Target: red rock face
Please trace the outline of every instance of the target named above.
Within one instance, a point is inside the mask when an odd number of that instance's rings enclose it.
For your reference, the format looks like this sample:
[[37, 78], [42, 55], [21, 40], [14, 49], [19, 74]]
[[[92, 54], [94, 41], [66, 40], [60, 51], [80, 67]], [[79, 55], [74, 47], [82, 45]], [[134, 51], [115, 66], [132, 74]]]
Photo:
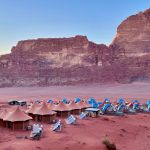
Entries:
[[[128, 72], [127, 76], [130, 81], [140, 79], [146, 79], [150, 78], [150, 9], [147, 10], [142, 13], [141, 11], [139, 14], [128, 17], [127, 19], [120, 24], [117, 30], [117, 34], [110, 47], [115, 54], [115, 56], [119, 56], [118, 57], [115, 62], [119, 62], [125, 65], [122, 66], [128, 66]], [[122, 72], [118, 73], [121, 74], [121, 73]]]
[[125, 83], [130, 82], [141, 79], [150, 79], [150, 10], [146, 10], [148, 11], [131, 16], [124, 21], [120, 24], [117, 30], [117, 34], [111, 45], [108, 47], [102, 44], [101, 45], [88, 41], [87, 37], [83, 36], [77, 36], [69, 38], [55, 38], [41, 39], [20, 41], [16, 46], [11, 49], [11, 54], [0, 56], [0, 87], [9, 86], [38, 86], [61, 85], [91, 83], [119, 82]]
[[112, 74], [110, 68], [111, 53], [108, 47], [104, 45], [98, 45], [89, 41], [85, 36], [77, 36], [70, 38], [56, 38], [31, 40], [21, 41], [11, 50], [11, 54], [1, 56], [0, 61], [0, 67], [1, 73], [0, 71], [1, 80], [0, 82], [1, 86], [37, 86], [35, 85], [41, 86], [54, 85], [75, 84], [91, 82], [100, 82], [111, 81], [114, 79], [109, 77], [108, 73]]

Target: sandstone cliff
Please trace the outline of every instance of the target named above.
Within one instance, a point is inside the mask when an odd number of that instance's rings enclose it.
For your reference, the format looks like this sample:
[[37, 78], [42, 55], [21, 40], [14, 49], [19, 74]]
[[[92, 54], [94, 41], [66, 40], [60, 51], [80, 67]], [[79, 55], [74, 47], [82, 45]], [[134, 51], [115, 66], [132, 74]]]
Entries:
[[142, 56], [148, 54], [146, 53], [150, 53], [150, 9], [147, 10], [142, 13], [141, 11], [139, 14], [128, 17], [127, 19], [120, 24], [117, 30], [117, 34], [115, 39], [114, 40], [112, 44], [114, 44], [125, 50], [124, 53], [127, 56]]
[[13, 47], [10, 54], [0, 56], [0, 87], [9, 86], [38, 86], [61, 85], [91, 83], [121, 82], [124, 83], [130, 82], [138, 80], [145, 80], [150, 79], [150, 9], [135, 15], [129, 17], [119, 25], [116, 36], [111, 45], [108, 47], [102, 44], [96, 44], [88, 40], [86, 36], [77, 36], [69, 38], [57, 38], [39, 39], [20, 41], [17, 45]]
[[92, 82], [105, 82], [109, 79], [110, 82], [112, 79], [108, 75], [105, 77], [106, 72], [110, 72], [105, 69], [104, 70], [105, 66], [110, 66], [110, 62], [111, 58], [110, 55], [110, 51], [108, 47], [104, 45], [98, 45], [92, 42], [88, 41], [87, 37], [83, 36], [77, 36], [69, 38], [58, 38], [40, 39], [20, 41], [16, 46], [11, 49], [11, 54], [1, 56], [0, 59], [0, 86], [30, 86], [37, 85], [42, 86], [51, 85], [55, 85], [74, 84]]
[[110, 46], [110, 47], [119, 58], [119, 61], [124, 61], [125, 65], [127, 65], [129, 70], [128, 69], [129, 74], [130, 74], [128, 78], [132, 81], [133, 80], [141, 79], [145, 79], [150, 78], [150, 9], [149, 9], [145, 11], [129, 17], [121, 23], [117, 29], [117, 33], [115, 38]]

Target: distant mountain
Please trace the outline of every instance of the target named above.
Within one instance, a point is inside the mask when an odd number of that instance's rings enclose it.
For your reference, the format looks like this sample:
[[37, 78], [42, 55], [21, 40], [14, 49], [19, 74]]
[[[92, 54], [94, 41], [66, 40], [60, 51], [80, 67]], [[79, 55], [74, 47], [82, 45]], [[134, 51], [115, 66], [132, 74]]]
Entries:
[[110, 46], [110, 48], [114, 51], [115, 55], [118, 55], [119, 59], [124, 65], [129, 67], [128, 68], [127, 73], [124, 75], [126, 76], [131, 80], [129, 81], [140, 80], [145, 80], [150, 79], [150, 8], [145, 11], [129, 17], [121, 23], [117, 29], [117, 33], [115, 38]]
[[96, 44], [88, 40], [86, 36], [76, 35], [78, 36], [67, 38], [57, 38], [37, 39], [21, 41], [14, 47], [12, 49], [10, 54], [0, 56], [0, 87], [11, 86], [39, 86], [60, 85], [64, 85], [88, 83], [97, 83], [116, 82], [127, 83], [138, 80], [144, 80], [148, 81], [150, 78], [150, 9], [147, 10], [136, 15], [134, 15], [129, 17], [119, 25], [116, 36], [112, 43], [109, 47], [103, 44]]
[[110, 70], [106, 70], [104, 66], [108, 65], [111, 58], [109, 48], [103, 44], [99, 45], [92, 42], [88, 41], [87, 37], [83, 36], [77, 36], [69, 38], [58, 38], [40, 39], [20, 41], [16, 46], [11, 49], [11, 54], [0, 56], [0, 83], [1, 87], [6, 86], [40, 86], [57, 85], [72, 84], [98, 82], [104, 82], [113, 80], [107, 76], [106, 77], [108, 71]]

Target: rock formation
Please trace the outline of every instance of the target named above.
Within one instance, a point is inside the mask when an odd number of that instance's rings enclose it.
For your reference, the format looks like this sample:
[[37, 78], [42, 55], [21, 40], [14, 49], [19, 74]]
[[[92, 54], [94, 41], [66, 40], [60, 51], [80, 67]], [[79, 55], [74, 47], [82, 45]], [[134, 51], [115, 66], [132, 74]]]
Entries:
[[141, 79], [150, 79], [150, 10], [146, 10], [145, 12], [135, 15], [131, 16], [124, 21], [120, 24], [117, 30], [117, 34], [111, 45], [108, 47], [102, 44], [96, 44], [88, 40], [86, 36], [77, 36], [69, 38], [56, 38], [38, 39], [21, 41], [14, 47], [12, 49], [10, 54], [0, 56], [0, 87], [11, 86], [38, 86], [61, 85], [89, 83], [121, 82], [125, 83], [130, 82]]
[[[88, 41], [87, 37], [83, 36], [76, 36], [69, 38], [57, 38], [41, 39], [21, 41], [11, 50], [11, 54], [1, 56], [0, 59], [0, 86], [36, 86], [57, 85], [72, 84], [92, 82], [106, 82], [109, 77], [102, 78], [109, 71], [105, 71], [105, 66], [109, 66], [111, 58], [110, 57], [110, 52], [108, 47], [104, 45], [99, 45], [92, 42]], [[109, 81], [113, 80], [110, 77]]]
[[149, 9], [145, 11], [129, 17], [124, 21], [120, 24], [117, 30], [117, 34], [110, 47], [118, 57], [119, 59], [119, 61], [124, 62], [128, 67], [128, 79], [129, 77], [130, 81], [140, 79], [145, 79], [150, 78], [150, 9]]
[[133, 56], [137, 57], [138, 56], [143, 56], [148, 54], [146, 53], [150, 53], [150, 9], [149, 9], [142, 13], [141, 11], [139, 14], [128, 17], [127, 19], [120, 24], [117, 30], [117, 34], [112, 44], [119, 46], [119, 48], [124, 49], [124, 55], [131, 57]]

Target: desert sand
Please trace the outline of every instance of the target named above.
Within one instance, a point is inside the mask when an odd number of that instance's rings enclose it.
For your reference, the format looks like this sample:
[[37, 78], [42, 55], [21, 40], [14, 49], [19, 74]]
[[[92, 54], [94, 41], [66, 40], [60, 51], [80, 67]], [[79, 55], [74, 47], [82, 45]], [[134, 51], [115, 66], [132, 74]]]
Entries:
[[[126, 115], [122, 117], [116, 116], [107, 116], [105, 115], [98, 118], [89, 118], [86, 120], [77, 120], [77, 125], [66, 125], [65, 121], [62, 118], [63, 125], [63, 129], [61, 133], [55, 133], [50, 130], [51, 124], [43, 124], [44, 128], [44, 132], [43, 137], [40, 141], [34, 141], [27, 139], [22, 138], [25, 136], [29, 136], [30, 131], [13, 131], [8, 129], [0, 128], [0, 150], [19, 150], [23, 149], [30, 150], [74, 150], [78, 149], [87, 150], [95, 149], [93, 150], [106, 150], [105, 146], [102, 144], [102, 140], [107, 136], [110, 140], [116, 144], [118, 150], [146, 150], [150, 149], [150, 142], [149, 144], [150, 136], [150, 114], [139, 113], [135, 115]], [[7, 88], [0, 88], [0, 100], [1, 104], [5, 103], [11, 99], [22, 99], [30, 101], [37, 99], [46, 100], [51, 99], [58, 100], [64, 98], [72, 99], [78, 97], [85, 99], [92, 97], [96, 98], [98, 101], [102, 101], [104, 97], [108, 97], [113, 101], [119, 98], [123, 98], [127, 100], [136, 99], [141, 100], [139, 101], [144, 102], [150, 98], [150, 83], [137, 82], [135, 83], [121, 85], [123, 84], [96, 85], [68, 86], [39, 87], [29, 87]]]

